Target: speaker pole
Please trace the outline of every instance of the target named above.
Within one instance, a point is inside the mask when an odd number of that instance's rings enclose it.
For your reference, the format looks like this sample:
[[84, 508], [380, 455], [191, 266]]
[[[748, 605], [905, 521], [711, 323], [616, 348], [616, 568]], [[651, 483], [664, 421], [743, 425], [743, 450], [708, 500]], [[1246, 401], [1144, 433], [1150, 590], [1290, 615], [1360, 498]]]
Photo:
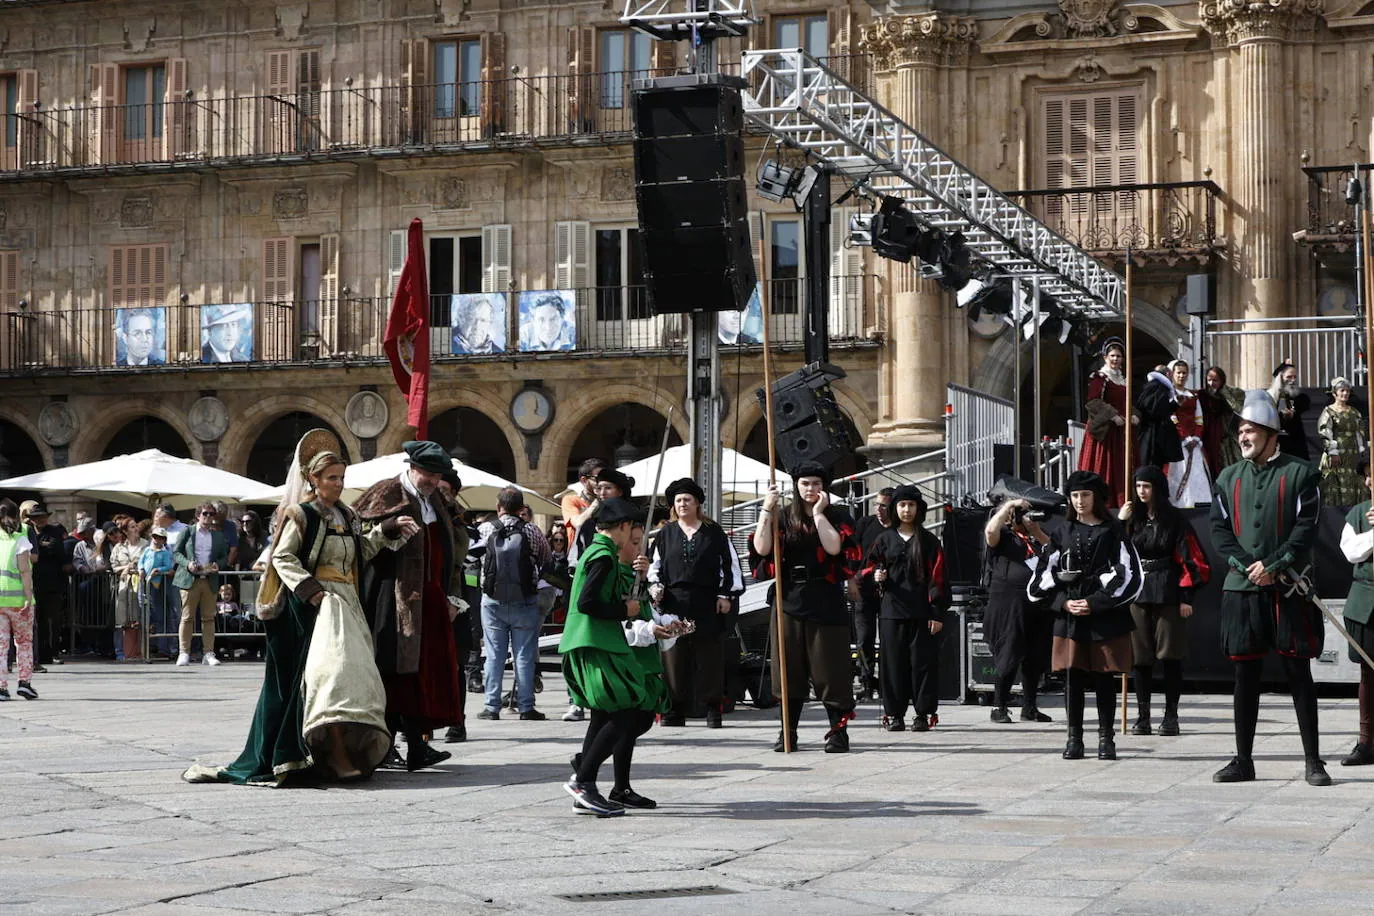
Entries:
[[804, 341], [806, 363], [829, 362], [828, 329], [831, 205], [831, 170], [825, 167], [813, 166], [819, 173], [805, 200], [803, 211], [806, 236], [805, 249], [806, 275], [805, 285], [806, 303], [806, 331]]
[[[1129, 245], [1125, 252], [1124, 279], [1124, 331], [1123, 340], [1125, 351], [1126, 422], [1123, 429], [1125, 439], [1123, 451], [1124, 465], [1122, 472], [1126, 498], [1130, 498], [1134, 491], [1133, 447], [1135, 434], [1132, 421], [1134, 415], [1133, 307], [1133, 254]], [[1121, 734], [1127, 734], [1129, 711], [1129, 672], [1122, 671], [1120, 680], [1121, 700]]]

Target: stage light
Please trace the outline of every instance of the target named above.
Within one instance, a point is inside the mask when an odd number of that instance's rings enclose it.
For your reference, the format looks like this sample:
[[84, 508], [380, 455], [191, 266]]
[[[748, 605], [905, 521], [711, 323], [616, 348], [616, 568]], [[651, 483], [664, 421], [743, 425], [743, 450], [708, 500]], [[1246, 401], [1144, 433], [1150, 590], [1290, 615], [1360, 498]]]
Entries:
[[916, 253], [922, 230], [912, 213], [906, 209], [901, 199], [884, 195], [878, 212], [871, 219], [872, 247], [877, 255], [908, 264]]
[[872, 245], [873, 236], [872, 231], [873, 214], [855, 214], [850, 217], [848, 229], [848, 245], [855, 247], [868, 247]]
[[791, 195], [793, 201], [798, 210], [803, 209], [814, 185], [822, 173], [821, 169], [814, 165], [809, 165], [797, 178], [796, 184]]
[[790, 199], [800, 179], [795, 169], [784, 167], [774, 160], [764, 162], [757, 178], [756, 189], [760, 197], [775, 202], [780, 202]]
[[985, 311], [990, 314], [1005, 315], [1009, 314], [1013, 306], [1012, 284], [1008, 278], [999, 276], [986, 276], [980, 279], [974, 278], [956, 293], [956, 306], [969, 310], [969, 320], [976, 322]]

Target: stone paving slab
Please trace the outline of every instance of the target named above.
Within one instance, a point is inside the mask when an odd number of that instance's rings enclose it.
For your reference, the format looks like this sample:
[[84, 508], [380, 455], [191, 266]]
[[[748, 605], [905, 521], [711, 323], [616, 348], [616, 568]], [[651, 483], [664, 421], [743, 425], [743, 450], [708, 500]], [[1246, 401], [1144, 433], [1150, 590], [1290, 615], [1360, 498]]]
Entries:
[[[905, 913], [1050, 914], [1323, 914], [1374, 909], [1374, 768], [1347, 770], [1335, 764], [1352, 743], [1357, 711], [1353, 699], [1322, 699], [1323, 746], [1337, 785], [1321, 790], [1304, 785], [1297, 729], [1287, 697], [1265, 696], [1257, 745], [1257, 783], [1217, 787], [1209, 777], [1232, 753], [1228, 696], [1186, 697], [1180, 738], [1118, 736], [1119, 762], [1062, 761], [1062, 724], [993, 726], [984, 707], [945, 707], [939, 728], [927, 734], [881, 732], [871, 705], [852, 726], [853, 754], [822, 754], [823, 715], [809, 708], [798, 753], [785, 758], [768, 750], [777, 729], [774, 714], [742, 709], [718, 732], [700, 726], [651, 730], [635, 753], [635, 786], [660, 801], [661, 808], [607, 821], [574, 815], [560, 786], [586, 726], [557, 721], [567, 699], [554, 673], [540, 699], [548, 722], [473, 721], [452, 762], [421, 774], [383, 772], [363, 786], [302, 790], [187, 785], [177, 777], [191, 761], [225, 762], [241, 750], [263, 670], [252, 663], [180, 670], [166, 665], [71, 663], [35, 681], [44, 699], [0, 704], [0, 915], [112, 913], [169, 916], [274, 913], [387, 914], [713, 914], [725, 911], [790, 916]], [[583, 901], [575, 895], [678, 889], [680, 897]], [[703, 888], [724, 889], [725, 897], [690, 893]]]

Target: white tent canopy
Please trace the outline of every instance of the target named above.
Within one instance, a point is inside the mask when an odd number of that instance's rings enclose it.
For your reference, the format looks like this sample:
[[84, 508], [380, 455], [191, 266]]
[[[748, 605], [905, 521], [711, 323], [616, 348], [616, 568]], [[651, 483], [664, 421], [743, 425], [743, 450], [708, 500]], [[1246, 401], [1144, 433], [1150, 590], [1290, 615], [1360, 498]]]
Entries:
[[272, 488], [253, 480], [189, 459], [175, 457], [153, 448], [96, 462], [44, 471], [0, 481], [0, 489], [33, 490], [67, 494], [73, 497], [109, 501], [135, 506], [169, 503], [179, 510], [193, 508], [202, 501], [220, 499], [230, 502], [252, 502], [271, 501]]
[[[560, 514], [560, 506], [535, 492], [496, 475], [465, 464], [452, 458], [452, 464], [463, 485], [460, 499], [469, 509], [495, 510], [498, 491], [508, 486], [515, 486], [524, 493], [526, 503], [535, 512], [541, 514]], [[397, 452], [350, 465], [346, 468], [343, 501], [351, 503], [370, 487], [380, 481], [398, 477], [407, 466], [405, 453]], [[284, 487], [273, 489], [274, 501], [280, 500]]]
[[[750, 458], [732, 449], [724, 448], [722, 452], [721, 475], [723, 496], [727, 501], [738, 502], [760, 497], [766, 493], [769, 480], [769, 470], [766, 464]], [[685, 477], [695, 477], [689, 444], [668, 448], [665, 454], [660, 484], [660, 491], [674, 480]], [[658, 466], [659, 455], [653, 455], [617, 469], [635, 480], [631, 496], [650, 496]], [[778, 469], [777, 482], [784, 493], [791, 487], [791, 477]]]

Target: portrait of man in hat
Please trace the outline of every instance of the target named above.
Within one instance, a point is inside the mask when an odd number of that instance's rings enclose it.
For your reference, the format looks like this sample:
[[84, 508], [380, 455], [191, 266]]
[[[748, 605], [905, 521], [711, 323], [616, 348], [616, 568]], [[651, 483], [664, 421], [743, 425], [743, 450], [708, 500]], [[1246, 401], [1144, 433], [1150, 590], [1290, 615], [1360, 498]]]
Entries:
[[253, 357], [252, 317], [253, 313], [252, 305], [247, 303], [205, 306], [201, 312], [201, 362], [207, 364], [249, 362]]

